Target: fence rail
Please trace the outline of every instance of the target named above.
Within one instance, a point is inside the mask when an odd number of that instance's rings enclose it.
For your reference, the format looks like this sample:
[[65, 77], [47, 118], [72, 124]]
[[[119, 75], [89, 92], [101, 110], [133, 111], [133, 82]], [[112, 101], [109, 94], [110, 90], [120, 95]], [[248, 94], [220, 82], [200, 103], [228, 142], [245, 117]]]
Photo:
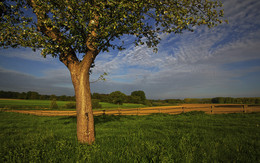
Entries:
[[[216, 114], [237, 113], [245, 113], [256, 112], [260, 112], [260, 105], [255, 105], [235, 104], [184, 104], [180, 106], [171, 106], [153, 107], [141, 108], [127, 109], [105, 110], [95, 110], [94, 109], [93, 114], [97, 116], [98, 115], [146, 115], [156, 113], [177, 114], [189, 112], [194, 111], [202, 111], [208, 114]], [[2, 111], [15, 112], [27, 114], [31, 114], [43, 116], [76, 116], [76, 111], [67, 111], [47, 110], [4, 110]]]
[[193, 105], [195, 106], [189, 105], [178, 106], [158, 107], [143, 108], [127, 109], [108, 110], [104, 110], [94, 111], [94, 115], [142, 115], [146, 115], [156, 113], [157, 113], [178, 114], [193, 111], [203, 111], [208, 114], [214, 114], [235, 113], [245, 113], [256, 112], [260, 112], [260, 105], [255, 105], [235, 104], [204, 104], [199, 105]]

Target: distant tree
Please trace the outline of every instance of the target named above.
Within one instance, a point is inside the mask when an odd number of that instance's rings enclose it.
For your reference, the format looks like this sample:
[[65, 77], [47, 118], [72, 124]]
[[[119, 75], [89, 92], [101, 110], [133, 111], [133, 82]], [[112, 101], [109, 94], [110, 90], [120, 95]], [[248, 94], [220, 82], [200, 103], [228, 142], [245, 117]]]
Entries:
[[189, 98], [185, 98], [184, 101], [186, 103], [190, 103], [191, 101], [191, 99]]
[[29, 91], [29, 93], [28, 91], [26, 97], [27, 95], [27, 99], [39, 99], [40, 96], [38, 92]]
[[27, 94], [24, 92], [23, 92], [19, 94], [18, 99], [26, 99]]
[[48, 100], [54, 100], [55, 99], [56, 101], [57, 97], [57, 96], [53, 94], [51, 96], [50, 94], [50, 99]]
[[56, 99], [52, 99], [50, 106], [51, 109], [58, 109], [58, 106], [56, 102]]
[[115, 39], [120, 39], [124, 35], [129, 35], [134, 36], [136, 46], [145, 44], [157, 51], [156, 47], [160, 41], [160, 34], [165, 33], [181, 33], [186, 30], [193, 31], [195, 26], [205, 25], [209, 27], [213, 27], [223, 22], [220, 17], [223, 17], [222, 2], [213, 0], [144, 0], [61, 0], [5, 0], [0, 2], [0, 46], [5, 48], [28, 47], [41, 50], [42, 56], [51, 55], [58, 58], [69, 69], [76, 96], [77, 108], [77, 135], [79, 142], [92, 144], [95, 140], [93, 111], [92, 111], [89, 73], [94, 64], [95, 59], [100, 52], [107, 52], [110, 48], [122, 50], [124, 47], [124, 42], [115, 41]]
[[115, 92], [110, 93], [109, 98], [110, 96], [110, 102], [116, 104], [122, 105], [125, 100], [126, 96], [125, 94], [119, 91], [115, 91]]
[[93, 109], [101, 109], [102, 107], [103, 106], [99, 103], [100, 101], [96, 99], [92, 99], [92, 105]]
[[260, 104], [260, 98], [256, 98], [255, 103], [256, 104]]
[[58, 100], [63, 101], [67, 101], [67, 96], [66, 95], [62, 95], [58, 97]]
[[101, 100], [101, 95], [98, 93], [93, 93], [92, 95], [92, 99], [97, 99]]
[[144, 103], [144, 100], [143, 102], [140, 96], [130, 96], [130, 103], [140, 104]]
[[[137, 103], [144, 104], [146, 100], [146, 96], [144, 92], [145, 91], [140, 90], [138, 91], [133, 91], [131, 94], [131, 96], [134, 101], [134, 103]], [[137, 100], [138, 99], [140, 100]]]
[[226, 100], [222, 97], [214, 97], [216, 98], [212, 98], [212, 103], [218, 103], [223, 104], [225, 101]]
[[224, 99], [224, 103], [228, 104], [233, 103], [234, 103], [234, 99], [230, 97], [225, 97]]

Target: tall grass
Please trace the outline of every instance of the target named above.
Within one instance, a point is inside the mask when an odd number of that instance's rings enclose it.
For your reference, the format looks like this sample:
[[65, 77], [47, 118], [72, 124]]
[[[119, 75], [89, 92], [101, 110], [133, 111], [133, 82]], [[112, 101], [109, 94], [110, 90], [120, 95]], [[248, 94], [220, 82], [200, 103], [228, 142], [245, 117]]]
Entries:
[[156, 114], [147, 116], [101, 116], [95, 117], [96, 137], [96, 142], [93, 146], [78, 144], [76, 137], [76, 117], [41, 117], [30, 115], [26, 115], [15, 113], [0, 112], [0, 162], [103, 162], [187, 162], [259, 162], [260, 150], [259, 134], [260, 132], [260, 114], [238, 114], [216, 115], [207, 115], [200, 112], [194, 112], [177, 115]]

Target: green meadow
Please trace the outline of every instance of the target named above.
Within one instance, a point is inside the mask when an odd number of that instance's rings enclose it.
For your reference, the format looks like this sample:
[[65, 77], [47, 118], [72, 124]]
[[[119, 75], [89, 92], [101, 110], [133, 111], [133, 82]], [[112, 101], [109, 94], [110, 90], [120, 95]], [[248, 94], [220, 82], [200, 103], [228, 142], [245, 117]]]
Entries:
[[[30, 100], [8, 99], [0, 99], [0, 108], [5, 108], [22, 109], [38, 109], [49, 108], [51, 103], [51, 100]], [[64, 105], [70, 102], [68, 101], [56, 101], [57, 105], [62, 108], [62, 107], [66, 106]]]
[[76, 137], [76, 117], [45, 117], [6, 112], [0, 112], [0, 162], [100, 162], [104, 163], [131, 162], [197, 162], [260, 162], [260, 113], [242, 114], [208, 115], [201, 112], [192, 112], [176, 115], [158, 114], [154, 114], [146, 116], [95, 116], [96, 142], [92, 146], [79, 144]]
[[[20, 109], [28, 109], [32, 110], [39, 109], [43, 109], [50, 108], [51, 100], [25, 100], [7, 99], [0, 99], [0, 108]], [[100, 102], [101, 106], [102, 104], [102, 108], [101, 110], [105, 109], [107, 110], [111, 109], [115, 109], [122, 108], [120, 109], [135, 108], [139, 108], [146, 107], [145, 105], [139, 104], [125, 103], [122, 105], [113, 104], [104, 102]], [[60, 109], [64, 110], [62, 109], [69, 110], [65, 108], [65, 105], [69, 103], [76, 103], [73, 101], [56, 101], [56, 102]], [[71, 110], [76, 110], [74, 109], [68, 109]]]

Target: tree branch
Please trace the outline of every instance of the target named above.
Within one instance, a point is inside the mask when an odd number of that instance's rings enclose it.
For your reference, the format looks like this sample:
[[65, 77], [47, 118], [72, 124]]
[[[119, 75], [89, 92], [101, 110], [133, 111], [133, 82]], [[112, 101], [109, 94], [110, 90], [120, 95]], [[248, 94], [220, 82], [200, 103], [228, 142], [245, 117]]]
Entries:
[[[37, 18], [37, 27], [38, 31], [40, 31], [45, 35], [52, 39], [55, 42], [61, 45], [65, 42], [66, 38], [60, 33], [59, 29], [58, 29], [52, 25], [53, 26], [48, 26], [46, 25], [48, 24], [44, 23], [50, 19], [47, 14], [45, 10], [39, 5], [34, 1], [36, 0], [31, 0], [30, 3], [32, 7], [34, 13], [36, 14]], [[67, 47], [62, 47], [61, 52], [59, 55], [59, 58], [61, 62], [63, 62], [70, 70], [71, 64], [78, 64], [79, 62], [74, 50], [69, 46], [65, 46]]]

